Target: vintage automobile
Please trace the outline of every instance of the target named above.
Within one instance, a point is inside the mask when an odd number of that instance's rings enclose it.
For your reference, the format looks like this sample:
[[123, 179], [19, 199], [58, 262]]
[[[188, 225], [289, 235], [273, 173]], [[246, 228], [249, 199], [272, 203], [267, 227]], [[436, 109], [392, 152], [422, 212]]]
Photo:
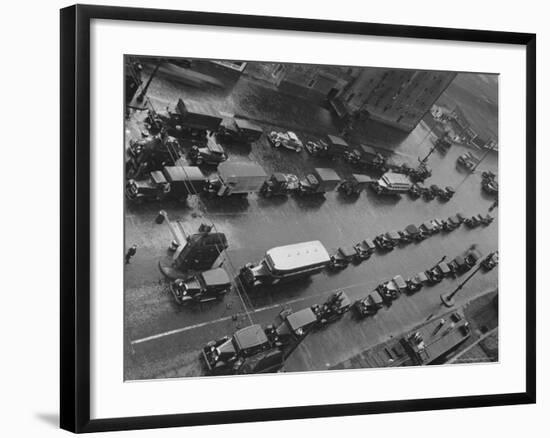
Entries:
[[438, 186], [432, 185], [430, 187], [426, 187], [422, 192], [422, 196], [424, 200], [429, 201], [435, 199], [436, 195], [436, 191], [434, 190], [434, 186], [436, 187]]
[[444, 230], [447, 231], [451, 231], [459, 227], [461, 227], [460, 226], [462, 222], [459, 217], [455, 216], [451, 216], [447, 219], [446, 224], [445, 226], [444, 224]]
[[151, 200], [159, 200], [165, 197], [169, 193], [171, 188], [162, 171], [152, 171], [147, 179], [141, 180], [129, 179], [126, 184], [125, 192], [128, 199], [132, 201]]
[[438, 184], [433, 184], [429, 187], [431, 191], [435, 196], [435, 197], [439, 197], [445, 194], [445, 190], [437, 185]]
[[447, 201], [451, 199], [454, 195], [455, 194], [455, 190], [454, 188], [450, 186], [446, 186], [440, 194], [439, 197], [440, 200]]
[[348, 162], [355, 167], [362, 170], [372, 170], [385, 172], [387, 170], [386, 165], [387, 157], [380, 151], [370, 146], [360, 145], [360, 149], [355, 149], [347, 151], [343, 156], [344, 160]]
[[430, 220], [431, 221], [426, 221], [420, 225], [419, 229], [426, 235], [428, 236], [433, 234], [437, 232], [434, 223]]
[[377, 181], [370, 185], [376, 193], [380, 195], [389, 195], [398, 196], [405, 193], [408, 193], [412, 185], [408, 177], [402, 174], [393, 172], [387, 172]]
[[397, 242], [395, 242], [387, 237], [384, 233], [380, 235], [376, 236], [373, 241], [377, 248], [382, 251], [390, 251], [394, 249], [397, 244]]
[[373, 241], [369, 239], [365, 239], [355, 245], [354, 246], [354, 247], [358, 255], [358, 256], [361, 260], [365, 260], [369, 258], [375, 252], [376, 248], [376, 247]]
[[487, 272], [491, 270], [497, 266], [498, 264], [498, 252], [492, 252], [486, 257], [485, 257], [481, 263], [482, 268]]
[[353, 246], [347, 247], [340, 247], [331, 257], [330, 267], [334, 269], [343, 269], [347, 267], [352, 262], [360, 260], [357, 252]]
[[457, 160], [457, 164], [465, 168], [470, 171], [473, 171], [479, 163], [480, 159], [471, 152], [469, 151], [464, 154], [460, 155]]
[[295, 191], [299, 188], [299, 180], [297, 176], [293, 174], [287, 174], [278, 172], [273, 174], [270, 178], [266, 180], [260, 189], [260, 194], [266, 197], [279, 196], [285, 196]]
[[413, 199], [417, 199], [421, 197], [425, 188], [421, 183], [415, 183], [411, 185], [411, 186], [408, 193], [411, 198]]
[[283, 349], [285, 356], [289, 354], [311, 331], [317, 327], [319, 322], [317, 316], [310, 306], [295, 312], [288, 308], [286, 308], [281, 311], [276, 319], [275, 323], [267, 327], [265, 331], [270, 341], [275, 345]]
[[444, 262], [441, 262], [435, 267], [443, 277], [448, 277], [452, 275], [452, 271], [446, 262], [442, 261]]
[[443, 276], [437, 265], [432, 268], [428, 270], [425, 271], [425, 274], [428, 280], [428, 284], [432, 284], [430, 285], [436, 284], [442, 281], [443, 277]]
[[198, 273], [186, 279], [177, 279], [172, 282], [169, 287], [170, 291], [178, 304], [184, 304], [190, 302], [200, 302], [200, 303], [222, 299], [231, 289], [231, 283], [228, 275], [223, 268], [216, 268], [204, 272]]
[[311, 308], [316, 315], [320, 325], [324, 325], [335, 321], [340, 318], [351, 309], [351, 301], [344, 291], [341, 290], [334, 293], [321, 305], [313, 305]]
[[403, 241], [420, 241], [425, 239], [425, 237], [423, 233], [416, 225], [412, 224], [410, 224], [402, 231], [399, 232], [400, 235]]
[[337, 189], [348, 196], [358, 196], [361, 192], [361, 191], [365, 190], [368, 185], [373, 183], [372, 179], [366, 175], [358, 174], [352, 174], [351, 176], [340, 183]]
[[408, 173], [408, 175], [412, 182], [423, 182], [432, 175], [432, 171], [424, 164], [422, 163], [416, 168], [411, 169]]
[[481, 225], [482, 222], [481, 221], [478, 215], [474, 215], [474, 216], [467, 218], [464, 221], [465, 225], [470, 228], [475, 228]]
[[208, 136], [206, 146], [202, 147], [196, 146], [196, 145], [191, 148], [188, 154], [188, 160], [194, 165], [198, 166], [205, 164], [217, 166], [218, 164], [227, 160], [227, 156], [223, 148], [212, 136]]
[[390, 240], [396, 245], [403, 242], [403, 240], [399, 232], [394, 230], [385, 233], [385, 237], [389, 240]]
[[468, 271], [470, 268], [466, 261], [464, 257], [459, 255], [449, 262], [448, 265], [453, 275], [458, 275]]
[[232, 336], [226, 336], [214, 341], [208, 342], [202, 351], [202, 357], [209, 373], [214, 375], [227, 374], [248, 374], [257, 373], [276, 372], [282, 367], [284, 360], [282, 350], [273, 346], [264, 330], [260, 325], [255, 324], [236, 331]]
[[268, 139], [272, 146], [276, 148], [282, 147], [286, 149], [292, 150], [298, 153], [302, 151], [303, 147], [303, 143], [294, 132], [290, 131], [285, 132], [271, 131], [268, 135]]
[[406, 284], [407, 286], [406, 291], [409, 293], [414, 293], [418, 291], [423, 288], [424, 284], [428, 283], [428, 279], [425, 273], [426, 272], [421, 272], [416, 275], [415, 276], [408, 279], [407, 278]]
[[495, 218], [488, 214], [484, 216], [480, 214], [479, 213], [478, 217], [482, 225], [487, 226], [491, 224], [493, 221], [494, 219]]
[[438, 233], [443, 230], [444, 225], [444, 221], [436, 218], [437, 219], [433, 219], [430, 221], [433, 226], [435, 234], [436, 233]]
[[304, 146], [307, 152], [313, 156], [323, 156], [326, 152], [328, 148], [328, 147], [327, 143], [323, 140], [321, 139], [317, 139], [319, 140], [310, 140], [306, 142]]
[[327, 168], [315, 168], [313, 172], [300, 181], [298, 189], [296, 193], [299, 195], [322, 195], [327, 192], [335, 190], [342, 180], [333, 169]]
[[363, 298], [356, 301], [353, 305], [353, 307], [357, 315], [362, 318], [373, 315], [377, 313], [379, 309], [383, 307], [383, 301], [379, 294], [375, 293], [372, 293]]
[[464, 257], [467, 264], [469, 268], [467, 269], [470, 269], [477, 264], [478, 261], [482, 258], [482, 254], [479, 250], [475, 248], [470, 248], [466, 253]]
[[394, 300], [398, 298], [400, 293], [406, 289], [406, 283], [400, 275], [399, 275], [390, 280], [385, 282], [377, 286], [376, 290], [380, 296], [381, 296], [385, 303], [389, 304]]
[[246, 119], [228, 117], [223, 119], [216, 135], [216, 138], [225, 143], [240, 143], [249, 144], [258, 140], [263, 135], [263, 129], [259, 126]]

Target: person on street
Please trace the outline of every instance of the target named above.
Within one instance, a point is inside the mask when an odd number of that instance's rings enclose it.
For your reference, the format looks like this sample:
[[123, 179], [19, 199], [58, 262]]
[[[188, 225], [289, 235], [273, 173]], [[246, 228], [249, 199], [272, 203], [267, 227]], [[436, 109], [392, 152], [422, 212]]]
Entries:
[[125, 258], [125, 264], [129, 264], [132, 257], [136, 254], [137, 250], [137, 245], [134, 244], [132, 247], [130, 247], [126, 253]]

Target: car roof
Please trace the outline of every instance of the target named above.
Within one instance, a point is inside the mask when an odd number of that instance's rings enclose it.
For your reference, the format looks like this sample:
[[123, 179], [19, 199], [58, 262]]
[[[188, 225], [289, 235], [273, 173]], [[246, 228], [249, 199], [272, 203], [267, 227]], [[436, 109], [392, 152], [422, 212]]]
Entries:
[[286, 319], [290, 327], [293, 331], [306, 326], [316, 321], [317, 321], [317, 317], [311, 308], [307, 307], [299, 311], [291, 313]]
[[332, 135], [328, 135], [327, 137], [332, 144], [335, 144], [343, 146], [348, 146], [348, 144], [343, 138], [336, 136]]
[[263, 329], [259, 324], [255, 324], [241, 329], [235, 332], [233, 337], [236, 345], [239, 350], [245, 350], [254, 347], [259, 346], [268, 342], [267, 337]]
[[202, 272], [202, 276], [204, 280], [207, 285], [220, 284], [225, 284], [230, 283], [229, 277], [226, 271], [222, 268], [216, 268], [206, 271]]

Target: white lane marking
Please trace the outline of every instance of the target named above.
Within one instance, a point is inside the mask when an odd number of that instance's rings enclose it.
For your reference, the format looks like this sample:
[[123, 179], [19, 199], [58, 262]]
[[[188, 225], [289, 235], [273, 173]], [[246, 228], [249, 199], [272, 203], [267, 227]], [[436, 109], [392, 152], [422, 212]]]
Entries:
[[[230, 320], [234, 316], [227, 316], [215, 320], [203, 322], [193, 325], [171, 330], [132, 341], [131, 344], [134, 345], [172, 335], [211, 325]], [[341, 290], [349, 289], [367, 284], [367, 282], [363, 282], [334, 289], [316, 295], [312, 295], [295, 299], [282, 303], [266, 306], [253, 310], [253, 314], [281, 307], [321, 296]], [[238, 316], [247, 315], [243, 312], [236, 314]]]

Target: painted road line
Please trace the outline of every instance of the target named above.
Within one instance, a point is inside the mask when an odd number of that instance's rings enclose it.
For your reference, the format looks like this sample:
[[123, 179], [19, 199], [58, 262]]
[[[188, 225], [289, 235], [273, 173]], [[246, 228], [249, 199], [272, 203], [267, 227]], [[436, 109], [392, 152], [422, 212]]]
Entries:
[[[220, 318], [212, 321], [207, 321], [193, 325], [171, 330], [131, 341], [132, 345], [140, 344], [146, 342], [173, 335], [215, 324], [227, 321], [231, 319], [235, 316], [249, 316], [248, 313], [241, 312], [234, 315]], [[324, 295], [335, 292], [339, 290], [343, 290], [361, 286], [362, 286], [368, 283], [364, 282], [334, 289], [315, 295], [311, 295], [299, 298], [282, 303], [274, 304], [256, 309], [251, 312], [253, 314], [275, 309], [276, 308], [282, 308], [288, 305], [314, 298], [317, 298]]]

